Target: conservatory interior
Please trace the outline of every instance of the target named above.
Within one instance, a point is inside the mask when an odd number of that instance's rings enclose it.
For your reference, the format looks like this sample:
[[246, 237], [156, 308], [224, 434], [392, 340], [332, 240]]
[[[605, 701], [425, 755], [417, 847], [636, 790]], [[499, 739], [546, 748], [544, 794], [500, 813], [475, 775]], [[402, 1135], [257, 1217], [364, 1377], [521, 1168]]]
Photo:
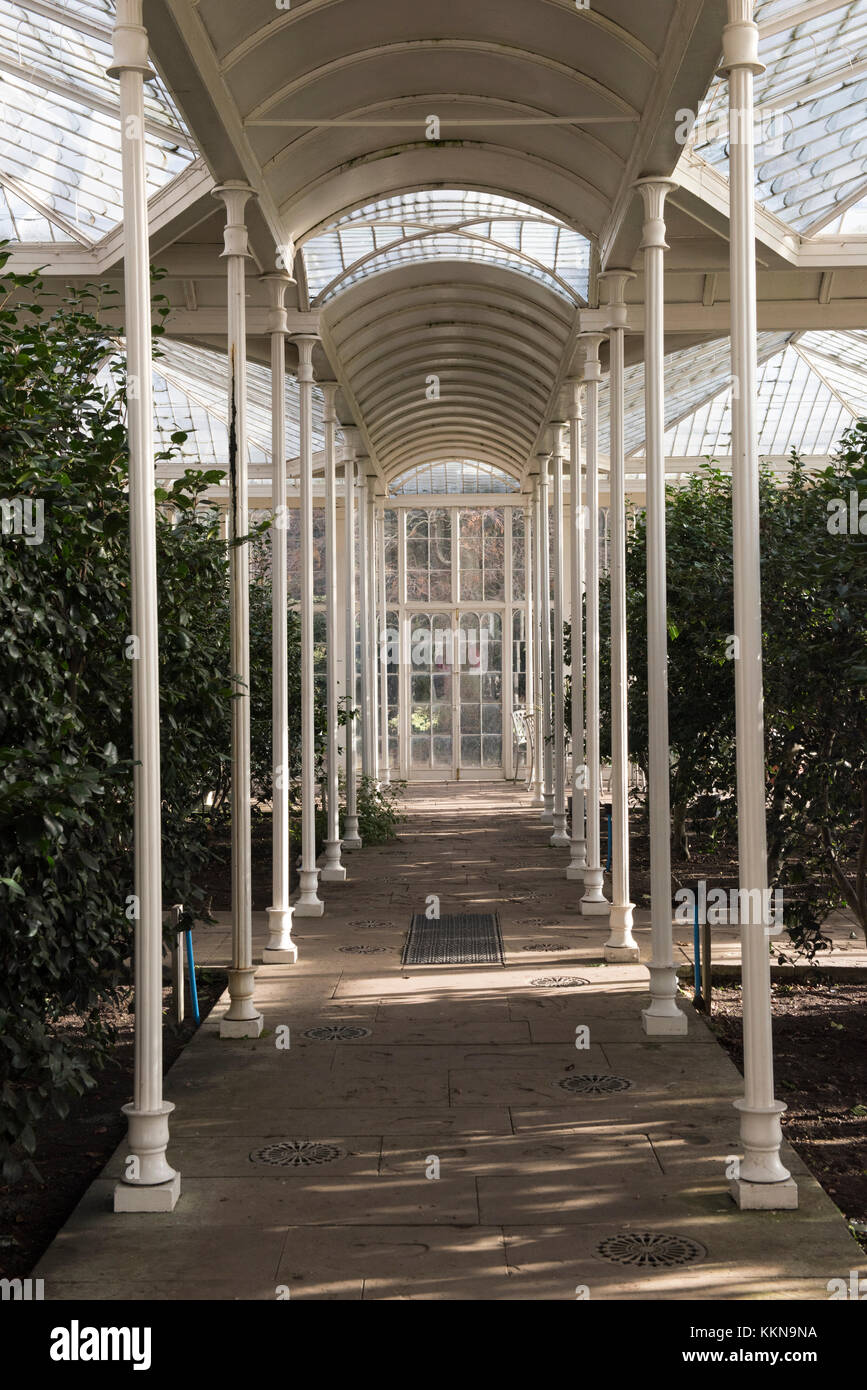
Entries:
[[[712, 1252], [685, 1272], [658, 1260], [641, 1279], [592, 1261], [594, 1297], [733, 1296], [811, 1296], [858, 1254], [837, 1211], [783, 1140], [771, 1042], [769, 924], [761, 913], [729, 934], [743, 971], [744, 1078], [707, 1039], [678, 986], [671, 874], [667, 677], [666, 488], [683, 486], [712, 459], [733, 484], [739, 886], [749, 901], [766, 893], [759, 462], [786, 478], [794, 449], [809, 473], [827, 467], [841, 434], [867, 412], [867, 6], [847, 0], [593, 0], [503, 0], [495, 7], [449, 0], [423, 8], [390, 0], [247, 0], [1, 0], [0, 18], [0, 230], [14, 271], [40, 270], [48, 289], [99, 283], [118, 290], [103, 322], [136, 387], [128, 397], [135, 711], [135, 1073], [126, 1144], [51, 1248], [40, 1271], [59, 1289], [97, 1299], [115, 1285], [147, 1297], [266, 1297], [295, 1277], [310, 1296], [567, 1297], [588, 1282], [583, 1244], [638, 1232]], [[219, 511], [231, 569], [231, 910], [202, 935], [204, 956], [228, 968], [228, 992], [164, 1082], [161, 1047], [164, 910], [160, 853], [160, 724], [154, 486], [194, 468], [212, 474], [202, 500]], [[273, 896], [267, 914], [252, 911], [249, 650], [250, 530], [265, 537], [273, 587]], [[625, 553], [637, 517], [647, 531], [650, 910], [630, 898], [630, 795], [642, 776], [630, 757]], [[507, 937], [505, 966], [405, 965], [387, 931], [442, 912], [498, 912]], [[597, 1074], [635, 1071], [628, 1089], [574, 1115], [548, 1093], [501, 1130], [495, 1108], [520, 1105], [531, 1043]], [[525, 912], [555, 913], [585, 944], [556, 967], [598, 962], [591, 1003], [547, 989]], [[298, 887], [289, 874], [287, 612], [301, 619], [301, 838]], [[364, 781], [405, 784], [406, 835], [367, 850], [359, 837], [356, 798]], [[286, 1137], [349, 1149], [349, 1171], [271, 1167], [251, 1173], [251, 1136], [271, 1147]], [[421, 1167], [442, 1150], [444, 1182], [420, 1182], [397, 1162], [368, 1175], [369, 1135], [413, 1135]], [[604, 1185], [652, 1131], [662, 1159], [618, 1196]], [[699, 1115], [715, 1137], [699, 1178], [677, 1128]], [[357, 1043], [329, 1042], [328, 1069], [297, 1029], [358, 1025]], [[151, 264], [169, 308], [156, 352], [151, 339]], [[446, 1101], [426, 1071], [425, 1048], [455, 1068]], [[326, 751], [313, 747], [316, 683], [329, 713]], [[206, 1277], [207, 1237], [239, 1253]], [[364, 1220], [376, 1228], [357, 1263], [347, 1243]], [[286, 1072], [271, 1035], [282, 1022], [293, 1028]], [[379, 1046], [380, 1093], [358, 1059]], [[463, 1187], [476, 1166], [481, 1196], [469, 1216]], [[427, 1254], [413, 1270], [408, 1243], [422, 1226]], [[393, 1294], [391, 1257], [416, 1293]], [[590, 1021], [590, 1052], [576, 1052], [576, 1027]], [[317, 797], [328, 812], [324, 845], [317, 838]], [[170, 1293], [153, 1292], [162, 1259]]]

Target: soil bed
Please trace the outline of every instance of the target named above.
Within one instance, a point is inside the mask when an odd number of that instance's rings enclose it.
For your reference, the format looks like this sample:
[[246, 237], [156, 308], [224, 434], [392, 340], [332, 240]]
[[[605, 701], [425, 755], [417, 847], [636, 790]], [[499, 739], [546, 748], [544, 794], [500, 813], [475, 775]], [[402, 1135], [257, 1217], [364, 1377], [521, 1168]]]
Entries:
[[[776, 982], [772, 988], [772, 1001], [776, 1094], [788, 1107], [782, 1121], [785, 1136], [850, 1222], [863, 1247], [867, 1250], [867, 984], [829, 982], [818, 973], [814, 982]], [[740, 1070], [743, 1066], [741, 985], [715, 985], [710, 1025]]]
[[[71, 1101], [67, 1118], [48, 1117], [37, 1129], [36, 1165], [40, 1179], [25, 1174], [16, 1184], [0, 1185], [0, 1277], [27, 1277], [91, 1184], [97, 1178], [126, 1132], [126, 1123], [120, 1108], [132, 1098], [134, 1015], [127, 1010], [133, 994], [129, 990], [123, 1007], [107, 1006], [105, 1018], [117, 1028], [117, 1038], [109, 1064], [96, 1074], [96, 1087]], [[218, 970], [196, 970], [200, 1015], [204, 1019], [226, 987], [226, 975]], [[198, 1029], [189, 1015], [181, 1026], [167, 1022], [164, 1031], [164, 1065], [166, 1071]], [[72, 1017], [64, 1021], [64, 1031], [73, 1038], [80, 1032], [80, 1020]], [[164, 1010], [171, 1009], [171, 989], [164, 989]]]

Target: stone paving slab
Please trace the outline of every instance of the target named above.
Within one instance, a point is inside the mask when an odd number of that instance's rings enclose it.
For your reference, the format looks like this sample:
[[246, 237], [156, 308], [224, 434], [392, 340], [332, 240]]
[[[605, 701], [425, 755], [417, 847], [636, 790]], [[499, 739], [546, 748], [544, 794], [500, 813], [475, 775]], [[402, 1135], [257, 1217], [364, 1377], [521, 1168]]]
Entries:
[[[594, 1299], [819, 1299], [863, 1257], [835, 1206], [788, 1148], [784, 1152], [800, 1187], [797, 1213], [739, 1213], [727, 1192], [726, 1165], [740, 1150], [733, 1100], [742, 1093], [742, 1078], [684, 998], [688, 1036], [659, 1041], [643, 1034], [640, 1010], [650, 1002], [645, 966], [601, 964], [607, 925], [579, 916], [580, 885], [565, 881], [566, 852], [554, 850], [523, 790], [489, 785], [411, 789], [399, 841], [348, 855], [349, 880], [322, 886], [327, 915], [296, 922], [299, 964], [258, 967], [255, 995], [266, 1025], [259, 1040], [219, 1039], [225, 996], [168, 1074], [166, 1093], [175, 1103], [169, 1155], [182, 1173], [182, 1196], [173, 1214], [114, 1215], [110, 1196], [125, 1153], [122, 1145], [39, 1264], [48, 1298], [259, 1300], [571, 1300], [586, 1285]], [[507, 952], [505, 966], [403, 968], [399, 955], [411, 917], [437, 891], [444, 911], [483, 905], [499, 914]], [[224, 922], [197, 934], [199, 962], [225, 962], [231, 938]], [[594, 1096], [559, 1084], [587, 1077], [625, 1076], [630, 1089]], [[305, 1029], [343, 1023], [371, 1030], [362, 1039], [305, 1040]], [[684, 1265], [636, 1265], [649, 1239], [661, 1260], [683, 1248], [698, 1256]], [[642, 957], [649, 955], [649, 914], [637, 913]], [[267, 917], [254, 914], [256, 951], [267, 941]], [[631, 1261], [620, 1265], [600, 1258], [602, 1245]], [[589, 1048], [575, 1048], [577, 1026], [589, 1029]], [[290, 1048], [278, 1048], [281, 1025], [290, 1027]], [[537, 981], [553, 977], [568, 984], [548, 989]]]

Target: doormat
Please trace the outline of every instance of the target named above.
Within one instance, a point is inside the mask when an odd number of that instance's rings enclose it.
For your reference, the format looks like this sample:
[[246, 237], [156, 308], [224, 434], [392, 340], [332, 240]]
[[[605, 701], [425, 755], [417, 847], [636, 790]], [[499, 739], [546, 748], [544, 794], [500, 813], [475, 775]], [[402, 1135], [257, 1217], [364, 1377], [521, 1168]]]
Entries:
[[402, 959], [402, 965], [504, 964], [502, 939], [497, 914], [445, 914], [436, 919], [429, 919], [421, 912], [413, 916]]

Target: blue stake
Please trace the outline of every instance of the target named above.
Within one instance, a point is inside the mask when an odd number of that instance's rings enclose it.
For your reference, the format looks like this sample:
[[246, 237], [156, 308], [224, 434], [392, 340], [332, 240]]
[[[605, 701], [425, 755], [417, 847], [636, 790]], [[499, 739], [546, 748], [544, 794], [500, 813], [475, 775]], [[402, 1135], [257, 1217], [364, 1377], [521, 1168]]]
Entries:
[[701, 957], [700, 934], [698, 904], [697, 899], [694, 906], [694, 998], [696, 1002], [701, 996]]
[[184, 932], [192, 1011], [196, 1025], [200, 1024], [200, 1015], [195, 974], [195, 968], [192, 937], [192, 931], [188, 930]]

